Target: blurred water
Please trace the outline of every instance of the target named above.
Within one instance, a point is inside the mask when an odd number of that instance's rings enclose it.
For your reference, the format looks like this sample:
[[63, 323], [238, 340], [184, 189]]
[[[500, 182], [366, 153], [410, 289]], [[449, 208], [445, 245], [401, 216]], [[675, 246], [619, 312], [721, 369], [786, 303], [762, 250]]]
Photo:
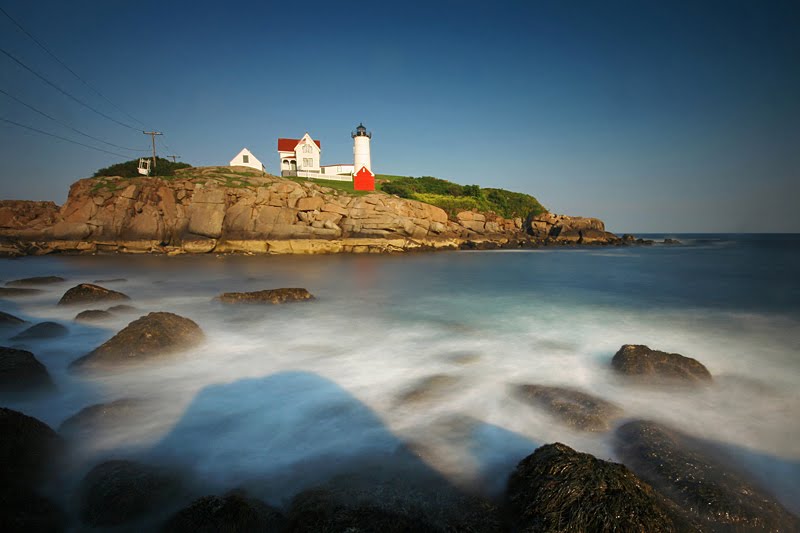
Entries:
[[[228, 489], [258, 478], [277, 480], [263, 496], [278, 502], [325, 478], [354, 458], [379, 455], [394, 457], [408, 445], [430, 468], [456, 483], [496, 496], [516, 462], [542, 443], [559, 441], [602, 458], [614, 458], [610, 433], [590, 434], [570, 430], [545, 413], [517, 401], [507, 390], [517, 382], [575, 386], [621, 405], [627, 418], [654, 418], [721, 445], [794, 512], [800, 510], [800, 281], [800, 236], [692, 235], [681, 246], [570, 248], [502, 252], [450, 252], [388, 256], [339, 255], [310, 257], [116, 256], [39, 257], [0, 261], [0, 280], [39, 275], [61, 275], [69, 280], [32, 297], [0, 301], [0, 309], [31, 320], [56, 320], [70, 326], [69, 337], [25, 343], [52, 373], [59, 392], [39, 398], [0, 398], [0, 403], [40, 418], [54, 427], [86, 405], [129, 396], [151, 400], [148, 417], [115, 432], [86, 436], [75, 459], [82, 470], [104, 457], [137, 456], [179, 464], [210, 485]], [[146, 311], [171, 311], [195, 320], [207, 334], [207, 342], [190, 353], [140, 368], [93, 376], [70, 374], [67, 366]], [[627, 384], [609, 373], [609, 361], [620, 345], [637, 343], [698, 358], [716, 377], [714, 386], [695, 390], [668, 391]], [[78, 310], [55, 306], [63, 291], [80, 282], [125, 277], [103, 285], [129, 294], [139, 311], [95, 327], [71, 322]], [[284, 306], [224, 306], [211, 300], [218, 293], [288, 286], [307, 287], [318, 301]], [[436, 373], [453, 377], [451, 385], [410, 404], [399, 399], [421, 380]]]

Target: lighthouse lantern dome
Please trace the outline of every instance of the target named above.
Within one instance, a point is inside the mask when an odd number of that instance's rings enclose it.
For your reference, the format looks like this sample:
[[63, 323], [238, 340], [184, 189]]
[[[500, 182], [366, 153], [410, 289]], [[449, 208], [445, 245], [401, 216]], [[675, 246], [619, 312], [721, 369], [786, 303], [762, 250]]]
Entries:
[[369, 133], [361, 122], [354, 132], [351, 133], [351, 137], [355, 138], [356, 137], [364, 137], [371, 138], [372, 135], [370, 131]]

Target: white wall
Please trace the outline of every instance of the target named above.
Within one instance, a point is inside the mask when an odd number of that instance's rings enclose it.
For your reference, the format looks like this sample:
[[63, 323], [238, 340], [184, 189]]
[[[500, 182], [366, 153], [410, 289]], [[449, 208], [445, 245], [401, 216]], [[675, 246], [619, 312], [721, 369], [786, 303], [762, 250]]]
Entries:
[[311, 137], [306, 133], [300, 141], [295, 150], [298, 171], [320, 172], [320, 157], [321, 151]]
[[350, 174], [354, 174], [354, 165], [330, 165], [321, 167], [321, 172], [327, 175]]
[[366, 167], [371, 173], [370, 141], [370, 138], [365, 136], [356, 136], [354, 139], [354, 166], [356, 174], [362, 167]]
[[[262, 163], [246, 148], [243, 148], [230, 162], [229, 166], [242, 166], [249, 167], [255, 169], [262, 172], [264, 168]], [[247, 159], [247, 162], [244, 161]]]

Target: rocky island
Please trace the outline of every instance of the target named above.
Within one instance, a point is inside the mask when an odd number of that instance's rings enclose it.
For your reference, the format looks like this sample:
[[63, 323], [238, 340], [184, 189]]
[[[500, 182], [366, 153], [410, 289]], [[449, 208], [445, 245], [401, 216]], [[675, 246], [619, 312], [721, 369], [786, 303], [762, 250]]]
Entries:
[[259, 254], [376, 253], [437, 249], [537, 246], [547, 244], [615, 244], [628, 242], [607, 231], [600, 219], [557, 215], [538, 209], [505, 217], [493, 211], [445, 209], [424, 202], [378, 191], [366, 194], [340, 190], [309, 181], [295, 180], [258, 173], [244, 167], [193, 167], [176, 170], [173, 177], [138, 177], [104, 176], [82, 179], [72, 184], [66, 202], [61, 207], [52, 202], [0, 200], [0, 254], [5, 256], [111, 252], [180, 254], [187, 253], [255, 253]]

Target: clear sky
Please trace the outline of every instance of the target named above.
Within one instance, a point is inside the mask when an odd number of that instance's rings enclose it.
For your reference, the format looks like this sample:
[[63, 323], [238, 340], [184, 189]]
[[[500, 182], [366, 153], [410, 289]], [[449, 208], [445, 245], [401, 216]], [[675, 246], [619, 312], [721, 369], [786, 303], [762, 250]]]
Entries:
[[[72, 95], [132, 129], [95, 114], [49, 86], [2, 53], [0, 89], [76, 129], [121, 147], [147, 149], [150, 140], [139, 131], [144, 127], [165, 132], [159, 140], [160, 154], [176, 154], [193, 165], [224, 165], [243, 147], [249, 147], [271, 172], [277, 172], [276, 139], [309, 133], [323, 142], [322, 164], [353, 162], [350, 132], [361, 120], [373, 132], [372, 167], [378, 173], [437, 176], [461, 183], [504, 188], [533, 194], [553, 212], [601, 217], [613, 232], [725, 232], [800, 231], [800, 1], [588, 1], [270, 2], [40, 1], [0, 0], [4, 10], [117, 107], [93, 93], [0, 14], [0, 47]], [[137, 155], [81, 136], [0, 94], [0, 117], [127, 156], [102, 153], [0, 122], [0, 198], [64, 200], [70, 183], [99, 168]]]

